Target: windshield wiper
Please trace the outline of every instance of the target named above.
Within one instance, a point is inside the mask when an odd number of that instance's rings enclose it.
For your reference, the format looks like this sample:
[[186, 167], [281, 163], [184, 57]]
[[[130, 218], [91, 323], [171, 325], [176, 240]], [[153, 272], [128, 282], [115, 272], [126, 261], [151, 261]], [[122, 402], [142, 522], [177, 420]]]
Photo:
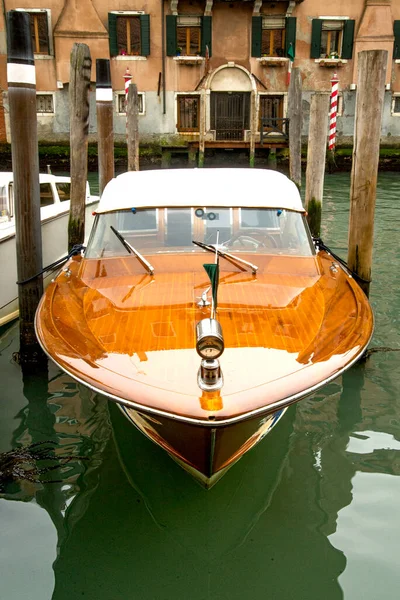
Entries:
[[[218, 254], [230, 261], [234, 262], [250, 267], [254, 275], [257, 271], [259, 267], [247, 261], [229, 253], [221, 250], [221, 246], [218, 246]], [[192, 243], [207, 251], [211, 252], [216, 253], [216, 245], [211, 244], [207, 244], [198, 241], [192, 240]]]
[[148, 271], [150, 275], [154, 275], [154, 267], [128, 242], [122, 236], [114, 227], [110, 225], [110, 228], [126, 249], [128, 252], [133, 254], [137, 257], [139, 261]]

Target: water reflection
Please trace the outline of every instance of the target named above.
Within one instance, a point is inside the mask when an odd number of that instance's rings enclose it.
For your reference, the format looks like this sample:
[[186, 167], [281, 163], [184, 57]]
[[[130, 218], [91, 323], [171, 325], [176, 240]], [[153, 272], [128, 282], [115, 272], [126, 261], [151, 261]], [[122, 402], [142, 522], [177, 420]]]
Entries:
[[[10, 430], [12, 453], [9, 448], [2, 448], [6, 453], [0, 454], [0, 464], [6, 465], [4, 457], [8, 457], [6, 474], [3, 470], [0, 488], [0, 500], [13, 502], [0, 503], [0, 512], [3, 523], [0, 548], [1, 579], [6, 585], [8, 599], [26, 597], [28, 590], [30, 599], [51, 597], [54, 584], [52, 563], [74, 527], [86, 510], [89, 498], [97, 483], [99, 467], [103, 450], [109, 436], [109, 426], [106, 400], [95, 396], [63, 374], [51, 363], [39, 366], [32, 372], [21, 372], [19, 367], [10, 360], [18, 340], [18, 328], [16, 324], [0, 337], [2, 359], [7, 357], [7, 371], [14, 375], [19, 372], [22, 383], [20, 409], [5, 423], [13, 424], [14, 430]], [[30, 573], [36, 563], [41, 575], [32, 583]], [[32, 567], [20, 574], [20, 565], [24, 557]], [[6, 401], [12, 390], [3, 389]]]

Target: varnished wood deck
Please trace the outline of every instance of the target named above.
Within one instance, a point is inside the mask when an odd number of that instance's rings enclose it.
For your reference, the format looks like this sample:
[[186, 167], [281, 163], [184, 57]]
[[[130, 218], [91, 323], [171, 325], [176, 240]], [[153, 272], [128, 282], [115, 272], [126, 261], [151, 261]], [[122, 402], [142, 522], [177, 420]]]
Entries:
[[339, 373], [362, 353], [372, 334], [373, 319], [369, 303], [355, 282], [341, 269], [330, 270], [332, 259], [326, 254], [306, 258], [252, 254], [242, 257], [256, 263], [260, 268], [255, 277], [222, 260], [218, 298], [218, 318], [222, 326], [226, 349], [220, 360], [225, 383], [215, 405], [205, 402], [197, 385], [197, 375], [200, 359], [195, 350], [195, 326], [198, 321], [209, 316], [209, 308], [198, 308], [198, 299], [209, 283], [202, 265], [209, 258], [203, 253], [149, 256], [155, 269], [155, 277], [148, 276], [134, 257], [81, 260], [80, 256], [69, 263], [71, 275], [61, 274], [45, 294], [37, 314], [38, 337], [45, 349], [63, 369], [90, 386], [114, 398], [131, 403], [133, 408], [185, 419], [208, 422], [211, 406], [219, 409], [212, 413], [216, 424], [255, 413], [270, 413], [300, 397]]

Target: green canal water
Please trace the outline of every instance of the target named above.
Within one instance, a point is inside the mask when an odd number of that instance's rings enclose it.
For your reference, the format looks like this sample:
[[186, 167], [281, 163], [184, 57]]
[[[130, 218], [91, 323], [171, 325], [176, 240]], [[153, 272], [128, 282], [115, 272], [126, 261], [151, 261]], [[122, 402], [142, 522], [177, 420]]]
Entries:
[[[369, 358], [313, 396], [290, 408], [271, 434], [232, 468], [212, 490], [204, 491], [164, 453], [131, 427], [114, 404], [82, 387], [49, 363], [47, 372], [23, 376], [12, 356], [18, 349], [18, 322], [0, 333], [0, 454], [31, 444], [31, 453], [41, 453], [39, 481], [7, 480], [0, 489], [0, 600], [187, 600], [266, 600], [398, 600], [400, 593], [399, 551], [400, 547], [400, 352], [400, 281], [400, 176], [385, 172], [379, 178], [371, 300], [377, 321]], [[322, 239], [342, 256], [346, 257], [349, 192], [349, 174], [335, 174], [326, 178]]]

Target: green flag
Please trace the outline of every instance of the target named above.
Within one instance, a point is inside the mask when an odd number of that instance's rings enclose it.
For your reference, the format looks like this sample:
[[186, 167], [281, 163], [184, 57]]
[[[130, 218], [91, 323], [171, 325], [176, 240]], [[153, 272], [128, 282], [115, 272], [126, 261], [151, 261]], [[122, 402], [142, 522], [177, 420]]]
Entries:
[[287, 51], [287, 55], [289, 58], [291, 62], [293, 62], [295, 57], [294, 52], [294, 50], [293, 43], [291, 42]]
[[214, 263], [209, 264], [203, 264], [206, 272], [209, 277], [211, 284], [212, 292], [212, 296], [214, 304], [214, 310], [217, 306], [217, 292], [219, 280], [219, 265]]

